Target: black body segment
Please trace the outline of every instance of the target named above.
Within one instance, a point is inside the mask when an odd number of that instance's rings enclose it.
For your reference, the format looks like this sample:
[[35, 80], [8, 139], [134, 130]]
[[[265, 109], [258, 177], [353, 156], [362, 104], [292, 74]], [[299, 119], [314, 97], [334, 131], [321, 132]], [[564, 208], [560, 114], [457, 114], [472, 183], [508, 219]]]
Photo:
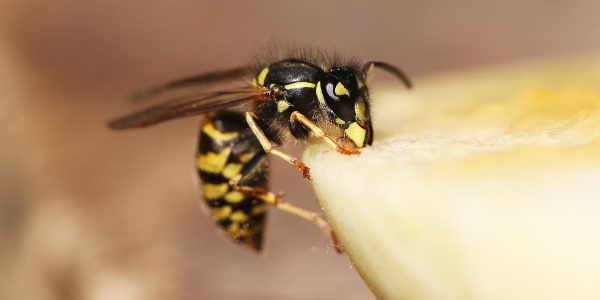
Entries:
[[323, 72], [319, 66], [304, 60], [292, 59], [272, 63], [268, 67], [268, 72], [265, 78], [264, 84], [260, 85], [268, 86], [271, 84], [279, 84], [283, 85], [296, 82], [307, 82], [316, 83], [319, 79]]
[[246, 122], [243, 115], [237, 112], [223, 110], [207, 115], [202, 123], [199, 138], [197, 158], [197, 170], [202, 183], [203, 198], [215, 221], [227, 235], [237, 242], [244, 244], [258, 251], [262, 249], [262, 239], [264, 232], [267, 204], [261, 200], [236, 189], [229, 182], [236, 177], [241, 178], [236, 184], [266, 191], [268, 187], [268, 175], [269, 171], [266, 153], [263, 149]]

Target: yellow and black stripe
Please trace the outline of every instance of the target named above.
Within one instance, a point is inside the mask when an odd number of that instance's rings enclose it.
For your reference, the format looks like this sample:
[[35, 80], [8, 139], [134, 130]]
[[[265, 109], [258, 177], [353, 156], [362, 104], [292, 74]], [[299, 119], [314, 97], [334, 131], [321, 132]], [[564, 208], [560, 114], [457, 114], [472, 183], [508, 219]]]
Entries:
[[237, 112], [223, 110], [209, 115], [203, 120], [199, 139], [196, 169], [202, 182], [202, 191], [204, 199], [214, 219], [224, 232], [237, 242], [242, 243], [258, 251], [262, 248], [262, 240], [265, 224], [267, 204], [256, 197], [242, 191], [231, 184], [233, 180], [239, 185], [262, 191], [268, 191], [268, 164], [266, 154], [244, 119], [243, 115]]

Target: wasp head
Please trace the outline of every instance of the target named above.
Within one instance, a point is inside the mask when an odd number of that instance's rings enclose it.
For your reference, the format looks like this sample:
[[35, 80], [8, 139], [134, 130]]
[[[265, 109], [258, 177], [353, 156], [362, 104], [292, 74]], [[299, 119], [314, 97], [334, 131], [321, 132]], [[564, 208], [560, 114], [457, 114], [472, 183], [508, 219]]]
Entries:
[[316, 89], [317, 97], [319, 101], [319, 107], [328, 120], [338, 127], [342, 128], [346, 137], [359, 148], [372, 144], [373, 134], [368, 103], [368, 92], [364, 83], [366, 76], [358, 75], [354, 69], [347, 67], [336, 67], [330, 69], [323, 74], [322, 78], [317, 84]]

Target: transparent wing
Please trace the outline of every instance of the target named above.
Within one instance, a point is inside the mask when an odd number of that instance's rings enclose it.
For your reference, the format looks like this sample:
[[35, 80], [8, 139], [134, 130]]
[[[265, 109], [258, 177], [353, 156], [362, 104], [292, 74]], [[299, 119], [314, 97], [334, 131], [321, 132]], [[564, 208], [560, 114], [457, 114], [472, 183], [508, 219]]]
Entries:
[[239, 80], [250, 76], [249, 70], [248, 66], [239, 68], [221, 71], [217, 71], [198, 75], [179, 79], [169, 82], [153, 86], [137, 91], [131, 95], [131, 100], [136, 102], [161, 93], [172, 90], [190, 86], [198, 86], [200, 87], [230, 81]]
[[269, 99], [268, 93], [269, 89], [265, 87], [257, 86], [249, 86], [240, 88], [211, 93], [207, 93], [195, 94], [173, 99], [141, 111], [133, 113], [109, 122], [108, 127], [115, 129], [123, 129], [149, 126], [172, 119], [208, 113], [208, 112], [234, 106], [253, 101], [264, 101]]

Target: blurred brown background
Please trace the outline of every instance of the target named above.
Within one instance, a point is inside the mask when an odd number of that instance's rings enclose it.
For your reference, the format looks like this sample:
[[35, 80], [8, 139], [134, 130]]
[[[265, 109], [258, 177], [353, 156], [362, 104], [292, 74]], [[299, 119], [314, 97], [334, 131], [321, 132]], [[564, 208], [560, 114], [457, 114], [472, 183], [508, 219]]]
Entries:
[[[592, 0], [556, 1], [368, 1], [145, 1], [4, 0], [0, 5], [0, 299], [374, 299], [346, 257], [328, 249], [329, 240], [315, 226], [289, 214], [272, 209], [268, 225], [267, 256], [260, 256], [237, 246], [218, 233], [210, 218], [199, 208], [199, 196], [192, 159], [199, 118], [185, 119], [142, 130], [110, 132], [104, 121], [134, 109], [124, 98], [132, 90], [178, 77], [241, 65], [247, 52], [268, 41], [293, 41], [328, 47], [335, 46], [370, 59], [386, 61], [400, 66], [414, 78], [427, 73], [544, 56], [592, 52], [600, 50], [600, 2]], [[286, 200], [314, 211], [319, 210], [307, 183], [295, 169], [274, 158], [273, 191], [287, 190]]]

